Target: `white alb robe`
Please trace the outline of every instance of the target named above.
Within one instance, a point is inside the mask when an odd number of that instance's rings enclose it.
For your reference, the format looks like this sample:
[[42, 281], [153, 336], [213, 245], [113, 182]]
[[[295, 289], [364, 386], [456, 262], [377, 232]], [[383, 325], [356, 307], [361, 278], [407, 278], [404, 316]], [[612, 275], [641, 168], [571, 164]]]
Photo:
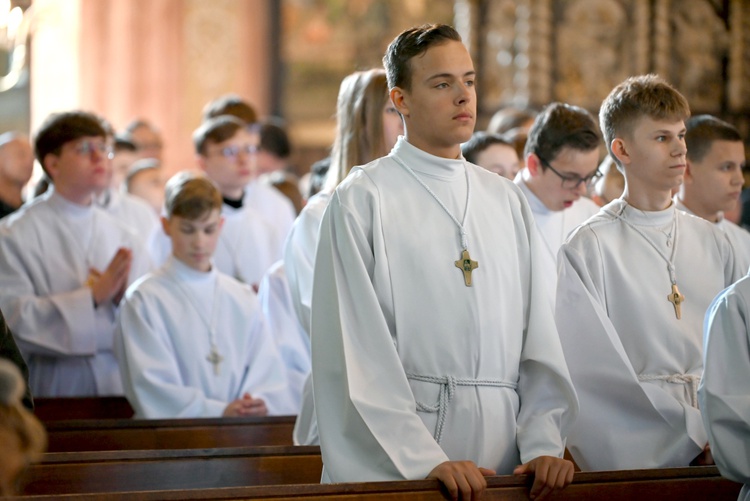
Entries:
[[284, 261], [279, 261], [270, 267], [262, 280], [258, 294], [258, 300], [280, 354], [284, 362], [288, 374], [290, 395], [295, 404], [295, 410], [293, 414], [297, 415], [301, 406], [303, 388], [305, 381], [311, 372], [311, 360], [309, 335], [305, 332], [298, 319], [293, 307], [291, 293], [285, 272]]
[[[315, 255], [319, 240], [320, 223], [330, 198], [330, 193], [322, 191], [310, 198], [295, 222], [288, 236], [284, 249], [284, 264], [289, 283], [293, 306], [301, 325], [309, 337], [310, 330], [310, 317]], [[293, 433], [294, 445], [320, 445], [314, 406], [312, 378], [310, 373], [304, 383], [300, 411], [297, 416]]]
[[549, 290], [551, 303], [554, 309], [557, 275], [557, 257], [559, 249], [570, 233], [577, 227], [596, 214], [600, 208], [596, 203], [585, 197], [580, 198], [572, 206], [560, 211], [553, 211], [547, 208], [543, 202], [534, 194], [524, 181], [521, 172], [515, 178], [514, 182], [521, 190], [527, 198], [544, 245], [542, 274], [550, 280]]
[[712, 455], [721, 472], [725, 477], [744, 484], [738, 500], [750, 501], [750, 404], [750, 276], [746, 276], [718, 295], [708, 311], [705, 320], [704, 353], [704, 372], [698, 392], [703, 418], [708, 434]]
[[[737, 277], [731, 247], [724, 234], [708, 222], [675, 209], [674, 204], [664, 211], [643, 212], [618, 199], [603, 207], [599, 214], [577, 229], [560, 249], [556, 315], [557, 325], [568, 365], [580, 402], [580, 413], [568, 440], [568, 448], [582, 470], [604, 470], [687, 466], [705, 447], [708, 440], [693, 395], [702, 372], [702, 321], [706, 310], [715, 295]], [[639, 228], [669, 258], [673, 248], [667, 246], [667, 235], [671, 230], [675, 216], [676, 220], [676, 249], [674, 259], [677, 286], [685, 298], [678, 321], [672, 302], [667, 301], [672, 287], [667, 263], [645, 239], [622, 219]]]
[[[218, 271], [198, 272], [172, 256], [162, 268], [138, 281], [129, 288], [121, 308], [116, 338], [116, 352], [120, 361], [126, 395], [140, 418], [179, 418], [220, 417], [229, 403], [246, 393], [265, 401], [270, 415], [286, 415], [294, 412], [294, 405], [289, 395], [286, 371], [253, 292], [249, 287]], [[211, 350], [209, 325], [215, 321], [214, 341], [218, 352], [223, 358], [216, 376], [214, 366], [207, 358]]]
[[[542, 455], [562, 456], [566, 432], [576, 415], [577, 405], [546, 296], [545, 281], [536, 271], [542, 258], [539, 237], [526, 199], [513, 183], [466, 161], [437, 158], [412, 146], [402, 137], [389, 155], [352, 171], [333, 195], [321, 225], [320, 242], [316, 255], [312, 308], [313, 387], [326, 482], [424, 479], [433, 468], [446, 460], [468, 460], [506, 475], [518, 464]], [[480, 264], [472, 273], [473, 287], [465, 286], [463, 272], [453, 264], [461, 255], [459, 229], [433, 198], [393, 158], [397, 157], [412, 168], [459, 219], [463, 218], [467, 196], [466, 171], [471, 183], [466, 227], [471, 258]], [[442, 400], [445, 413], [426, 411]]]
[[[239, 209], [223, 204], [222, 211], [224, 222], [216, 249], [212, 260], [219, 271], [232, 277], [257, 289], [265, 273], [272, 264], [282, 258], [282, 242], [276, 229], [258, 212], [245, 204]], [[151, 239], [149, 246], [153, 261], [160, 265], [164, 264], [171, 255], [171, 241], [162, 231], [158, 231]]]
[[96, 206], [81, 206], [68, 201], [52, 189], [4, 220], [0, 232], [0, 307], [28, 364], [30, 372], [30, 385], [34, 395], [40, 397], [121, 395], [122, 387], [118, 366], [112, 352], [112, 341], [116, 320], [116, 307], [110, 302], [94, 307], [91, 289], [85, 285], [91, 267], [104, 272], [120, 246], [130, 248], [133, 253], [129, 282], [150, 271], [151, 264], [137, 237], [111, 216]]
[[132, 232], [139, 237], [142, 245], [147, 246], [150, 238], [154, 231], [161, 231], [158, 216], [150, 205], [140, 198], [117, 190], [109, 190], [96, 201], [100, 207], [126, 226]]
[[[750, 232], [722, 216], [715, 225], [725, 233], [732, 247], [734, 256], [736, 269], [746, 273], [750, 270]], [[677, 208], [692, 215], [696, 215], [681, 202], [676, 195], [674, 199]]]
[[297, 215], [294, 206], [290, 200], [277, 189], [260, 181], [256, 178], [246, 186], [243, 202], [246, 206], [251, 207], [261, 214], [272, 226], [276, 230], [280, 243], [285, 241]]

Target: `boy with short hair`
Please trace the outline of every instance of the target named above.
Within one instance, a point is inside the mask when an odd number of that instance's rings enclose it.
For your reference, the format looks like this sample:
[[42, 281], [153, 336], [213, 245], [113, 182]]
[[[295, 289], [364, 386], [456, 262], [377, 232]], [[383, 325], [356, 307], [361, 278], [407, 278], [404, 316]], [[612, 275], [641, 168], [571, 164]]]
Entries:
[[426, 25], [403, 32], [391, 43], [384, 58], [391, 100], [405, 122], [405, 132], [389, 155], [353, 170], [334, 192], [322, 221], [315, 263], [311, 321], [314, 396], [326, 482], [438, 478], [455, 498], [477, 497], [486, 486], [484, 475], [535, 473], [531, 495], [541, 497], [570, 483], [574, 465], [562, 459], [566, 432], [577, 412], [576, 398], [568, 375], [542, 277], [537, 274], [542, 250], [528, 203], [515, 185], [462, 159], [460, 147], [473, 133], [476, 113], [475, 71], [469, 54], [456, 30], [446, 25]]
[[705, 463], [707, 439], [695, 393], [702, 371], [702, 322], [705, 311], [717, 293], [742, 275], [733, 265], [732, 249], [724, 234], [708, 222], [675, 209], [671, 192], [682, 183], [686, 166], [685, 120], [689, 115], [688, 103], [680, 93], [654, 74], [629, 78], [618, 86], [605, 98], [600, 111], [600, 121], [607, 148], [624, 174], [626, 183], [623, 195], [602, 208], [600, 213], [576, 229], [560, 250], [556, 320], [569, 369], [580, 400], [580, 413], [567, 445], [578, 465], [585, 470], [598, 470], [686, 466], [692, 462]]
[[95, 193], [105, 188], [108, 181], [106, 134], [98, 116], [82, 112], [67, 112], [51, 115], [40, 128], [35, 139], [36, 157], [54, 184], [49, 191], [3, 221], [0, 238], [0, 306], [29, 365], [30, 385], [35, 396], [89, 396], [122, 394], [122, 387], [117, 362], [111, 351], [117, 306], [128, 284], [149, 270], [150, 264], [136, 237], [115, 219], [92, 203]]
[[513, 180], [527, 198], [544, 245], [545, 267], [542, 273], [549, 281], [550, 298], [553, 306], [557, 275], [557, 257], [559, 248], [572, 230], [598, 212], [600, 207], [586, 196], [587, 189], [599, 176], [598, 164], [601, 139], [596, 122], [588, 111], [576, 106], [556, 102], [550, 104], [536, 116], [529, 132], [524, 155], [525, 166]]
[[291, 413], [293, 408], [289, 401], [286, 375], [283, 364], [267, 328], [255, 295], [247, 286], [218, 271], [211, 262], [222, 228], [222, 196], [210, 180], [184, 172], [176, 175], [166, 184], [166, 216], [162, 218], [163, 229], [172, 242], [172, 255], [161, 269], [143, 278], [128, 289], [121, 311], [116, 340], [126, 394], [139, 418], [244, 416]]
[[750, 233], [724, 217], [724, 212], [733, 211], [737, 206], [744, 182], [743, 171], [746, 163], [744, 143], [737, 129], [728, 123], [709, 115], [700, 115], [690, 118], [686, 123], [687, 167], [684, 181], [675, 197], [675, 201], [677, 208], [712, 222], [726, 234], [732, 246], [738, 269], [747, 271], [750, 267]]

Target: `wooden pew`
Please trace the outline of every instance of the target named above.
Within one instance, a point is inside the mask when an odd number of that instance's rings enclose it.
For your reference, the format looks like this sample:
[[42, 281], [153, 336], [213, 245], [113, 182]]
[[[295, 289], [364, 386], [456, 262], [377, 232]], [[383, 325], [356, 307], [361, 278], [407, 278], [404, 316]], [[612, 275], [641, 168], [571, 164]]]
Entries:
[[51, 421], [45, 424], [48, 434], [48, 452], [127, 450], [160, 449], [189, 449], [273, 445], [292, 445], [292, 435], [295, 419], [292, 415], [260, 418], [223, 418], [144, 420], [87, 420]]
[[121, 396], [114, 397], [74, 397], [38, 398], [34, 399], [35, 408], [34, 413], [38, 419], [44, 423], [61, 420], [86, 419], [128, 419], [134, 415], [134, 411], [126, 398]]
[[51, 453], [45, 454], [43, 462], [29, 467], [22, 480], [23, 493], [28, 495], [49, 494], [104, 493], [139, 490], [198, 489], [258, 485], [318, 483], [321, 477], [322, 463], [319, 447], [288, 447], [247, 447], [216, 449], [209, 449]]
[[[13, 499], [24, 500], [47, 501], [53, 499], [91, 501], [120, 501], [205, 500], [212, 499], [231, 500], [235, 499], [289, 501], [301, 499], [308, 501], [340, 501], [356, 499], [360, 501], [444, 501], [447, 497], [436, 480], [363, 483], [323, 485], [282, 485], [266, 486], [168, 490], [156, 492], [133, 491], [129, 492], [96, 494], [77, 494], [57, 496], [24, 496]], [[721, 501], [733, 501], [737, 498], [741, 485], [722, 478], [715, 467], [692, 467], [652, 470], [635, 470], [612, 472], [578, 473], [570, 486], [552, 498], [555, 501], [598, 501], [604, 499], [611, 501], [626, 501], [641, 500], [682, 501], [686, 499]], [[499, 476], [488, 478], [488, 489], [483, 497], [484, 501], [527, 501], [531, 478], [525, 477]]]

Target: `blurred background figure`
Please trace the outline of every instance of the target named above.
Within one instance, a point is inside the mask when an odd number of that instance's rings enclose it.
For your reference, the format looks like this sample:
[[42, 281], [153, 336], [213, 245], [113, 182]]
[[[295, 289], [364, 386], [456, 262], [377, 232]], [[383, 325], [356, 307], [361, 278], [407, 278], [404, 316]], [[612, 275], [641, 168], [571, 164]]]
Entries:
[[46, 433], [42, 425], [35, 416], [22, 405], [21, 400], [25, 391], [25, 386], [20, 372], [16, 366], [6, 359], [0, 358], [0, 498], [16, 494], [15, 489], [19, 479], [28, 465], [39, 460], [46, 447]]
[[113, 189], [120, 189], [127, 175], [130, 166], [138, 160], [137, 148], [132, 142], [123, 135], [115, 135], [113, 145], [113, 154], [112, 165], [113, 169], [111, 185]]
[[126, 138], [135, 145], [138, 158], [154, 158], [160, 161], [162, 160], [163, 142], [160, 131], [148, 121], [143, 119], [136, 119], [127, 126], [125, 132]]
[[594, 184], [590, 198], [600, 206], [603, 206], [620, 197], [624, 190], [625, 181], [623, 175], [617, 167], [611, 156], [607, 155], [602, 161], [599, 166], [599, 170], [602, 175]]
[[0, 218], [4, 217], [18, 209], [24, 203], [22, 192], [32, 175], [34, 159], [33, 151], [27, 136], [13, 132], [0, 135]]
[[468, 142], [461, 144], [462, 153], [466, 160], [508, 179], [514, 179], [521, 166], [519, 156], [513, 144], [500, 135], [483, 132], [475, 132]]
[[162, 173], [161, 164], [156, 158], [144, 158], [133, 163], [128, 170], [124, 182], [124, 188], [126, 192], [134, 196], [139, 197], [145, 201], [153, 208], [156, 213], [160, 215], [162, 210], [164, 195], [164, 182]]

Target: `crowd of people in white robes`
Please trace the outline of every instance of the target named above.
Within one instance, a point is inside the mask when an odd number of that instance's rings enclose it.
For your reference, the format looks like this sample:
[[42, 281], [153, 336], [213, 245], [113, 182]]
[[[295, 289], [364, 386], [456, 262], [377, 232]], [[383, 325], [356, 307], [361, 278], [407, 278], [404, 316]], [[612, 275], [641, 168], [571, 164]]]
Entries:
[[136, 121], [119, 134], [99, 115], [77, 111], [52, 114], [34, 135], [33, 151], [47, 178], [46, 191], [21, 205], [19, 186], [28, 182], [30, 141], [22, 135], [0, 136], [0, 186], [6, 178], [3, 157], [12, 155], [14, 179], [0, 193], [0, 307], [15, 340], [8, 349], [23, 370], [28, 365], [28, 385], [34, 397], [127, 395], [138, 418], [297, 415], [294, 444], [321, 445], [324, 482], [438, 478], [455, 497], [480, 494], [492, 474], [534, 474], [531, 495], [540, 499], [570, 483], [575, 465], [562, 457], [566, 449], [583, 471], [717, 464], [727, 477], [746, 484], [741, 495], [750, 500], [750, 328], [748, 324], [750, 233], [732, 221], [744, 183], [744, 142], [735, 127], [713, 116], [692, 116], [686, 98], [656, 75], [634, 76], [619, 84], [603, 102], [597, 120], [583, 108], [555, 101], [536, 113], [502, 111], [482, 132], [476, 132], [475, 69], [456, 30], [444, 25], [427, 25], [404, 31], [387, 47], [383, 68], [355, 72], [341, 81], [336, 112], [337, 127], [324, 183], [314, 182], [304, 207], [269, 184], [269, 170], [282, 169], [290, 150], [277, 125], [261, 126], [252, 107], [234, 94], [208, 103], [193, 139], [197, 163], [164, 183], [159, 132], [146, 121]]

